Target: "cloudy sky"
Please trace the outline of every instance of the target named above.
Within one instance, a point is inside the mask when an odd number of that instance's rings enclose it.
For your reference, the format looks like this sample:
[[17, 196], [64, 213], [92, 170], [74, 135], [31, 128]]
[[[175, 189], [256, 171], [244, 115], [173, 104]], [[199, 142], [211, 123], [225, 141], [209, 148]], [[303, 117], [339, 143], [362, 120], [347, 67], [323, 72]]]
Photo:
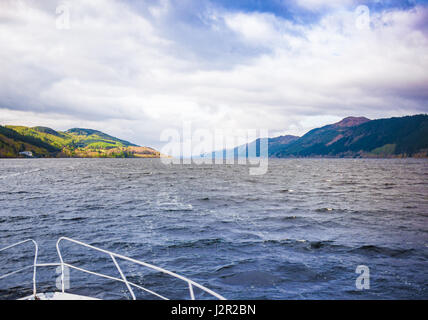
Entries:
[[1, 0], [0, 5], [0, 124], [43, 125], [59, 130], [75, 127], [94, 128], [139, 144], [160, 148], [165, 143], [158, 140], [163, 129], [181, 128], [183, 121], [192, 121], [193, 128], [218, 129], [269, 129], [269, 135], [290, 134], [301, 135], [312, 128], [334, 122], [349, 115], [379, 118], [428, 112], [428, 1], [381, 1], [257, 0], [211, 0], [115, 1], [111, 0], [41, 1]]

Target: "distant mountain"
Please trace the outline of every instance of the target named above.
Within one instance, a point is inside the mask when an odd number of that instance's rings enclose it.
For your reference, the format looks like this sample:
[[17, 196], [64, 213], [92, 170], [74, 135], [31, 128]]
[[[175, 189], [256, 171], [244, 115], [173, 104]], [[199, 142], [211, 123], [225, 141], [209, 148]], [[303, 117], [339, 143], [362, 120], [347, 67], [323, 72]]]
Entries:
[[[244, 158], [248, 156], [248, 150], [256, 150], [256, 156], [260, 156], [260, 144], [268, 139], [268, 156], [280, 158], [287, 157], [428, 157], [428, 114], [372, 120], [362, 117], [347, 117], [339, 122], [311, 130], [301, 137], [288, 135], [271, 138], [260, 138], [247, 145], [243, 145], [227, 150], [221, 150], [202, 155], [202, 157], [240, 157]], [[92, 129], [74, 128], [63, 132], [54, 130], [48, 127], [0, 126], [0, 158], [11, 157], [24, 157], [31, 154], [37, 157], [160, 157], [160, 152], [148, 147], [141, 147], [129, 142]]]
[[424, 157], [428, 156], [428, 114], [411, 116], [399, 117], [386, 119], [370, 120], [363, 117], [348, 117], [337, 123], [314, 129], [310, 131], [298, 139], [277, 149], [269, 150], [270, 157], [416, 157], [420, 156]]
[[351, 117], [347, 117], [336, 123], [331, 126], [333, 126], [337, 128], [342, 128], [353, 127], [369, 121], [371, 121], [371, 120], [365, 117], [355, 117], [349, 116]]
[[373, 120], [362, 117], [347, 117], [336, 123], [311, 130], [301, 137], [287, 135], [270, 138], [260, 138], [248, 144], [241, 145], [232, 149], [220, 150], [202, 155], [202, 157], [244, 158], [248, 156], [248, 150], [256, 150], [255, 156], [260, 156], [260, 142], [268, 140], [268, 156], [276, 158], [291, 157], [428, 157], [428, 115], [420, 115]]
[[119, 139], [99, 131], [91, 129], [73, 128], [64, 132], [60, 131], [56, 131], [48, 127], [0, 126], [0, 157], [24, 157], [27, 153], [21, 153], [27, 150], [37, 157], [159, 157], [160, 153], [152, 148], [146, 147], [142, 147], [124, 140]]
[[276, 150], [280, 150], [286, 146], [287, 145], [299, 139], [299, 137], [298, 136], [290, 135], [286, 135], [284, 136], [280, 136], [272, 138], [269, 138], [268, 142], [268, 146], [269, 154], [270, 154]]
[[[259, 138], [253, 141], [248, 144], [244, 144], [234, 148], [221, 150], [216, 151], [202, 155], [202, 157], [225, 158], [245, 158], [249, 156], [260, 156], [260, 145], [264, 146], [267, 139], [269, 153], [272, 150], [278, 150], [299, 138], [298, 136], [288, 135], [271, 138]], [[266, 151], [262, 150], [262, 156]]]

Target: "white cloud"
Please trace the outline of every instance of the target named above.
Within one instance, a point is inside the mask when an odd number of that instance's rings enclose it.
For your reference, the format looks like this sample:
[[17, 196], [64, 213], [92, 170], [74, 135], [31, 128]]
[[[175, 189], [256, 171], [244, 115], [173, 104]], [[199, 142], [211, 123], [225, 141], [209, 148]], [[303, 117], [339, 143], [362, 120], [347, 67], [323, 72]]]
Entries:
[[321, 8], [330, 8], [348, 6], [358, 1], [352, 0], [331, 0], [327, 1], [323, 0], [297, 0], [296, 3], [300, 6], [307, 9], [312, 10], [317, 10]]
[[231, 14], [224, 17], [225, 22], [228, 27], [241, 35], [245, 38], [251, 41], [264, 42], [264, 41], [272, 39], [272, 37], [276, 35], [276, 31], [273, 26], [275, 19], [272, 15], [264, 14], [252, 14], [252, 15], [241, 13], [236, 14]]
[[[299, 25], [270, 14], [234, 12], [210, 8], [203, 12], [195, 12], [191, 18], [178, 16], [171, 2], [148, 8], [146, 13], [116, 1], [78, 1], [71, 2], [71, 30], [58, 30], [55, 26], [55, 1], [33, 8], [33, 2], [4, 2], [0, 4], [0, 123], [47, 125], [59, 129], [77, 126], [95, 128], [141, 144], [160, 147], [159, 137], [162, 129], [180, 127], [183, 120], [192, 120], [195, 128], [268, 128], [273, 133], [302, 134], [312, 128], [349, 115], [361, 115], [373, 118], [427, 112], [428, 84], [428, 44], [426, 30], [419, 26], [428, 13], [425, 8], [403, 11], [392, 10], [372, 15], [372, 30], [356, 29], [354, 11], [338, 7], [313, 25]], [[15, 3], [23, 3], [19, 9]]]

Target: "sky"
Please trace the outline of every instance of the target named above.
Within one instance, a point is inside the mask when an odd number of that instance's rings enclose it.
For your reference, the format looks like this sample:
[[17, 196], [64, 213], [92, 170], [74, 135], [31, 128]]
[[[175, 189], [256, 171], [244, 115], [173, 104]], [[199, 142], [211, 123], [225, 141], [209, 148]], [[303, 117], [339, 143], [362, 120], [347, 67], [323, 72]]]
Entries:
[[363, 116], [374, 119], [428, 112], [428, 1], [422, 1], [284, 0], [236, 0], [175, 0], [119, 1], [109, 0], [41, 1], [1, 0], [0, 5], [0, 124], [39, 125], [61, 130], [77, 127], [97, 129], [112, 135], [141, 145], [159, 148], [165, 143], [160, 141], [161, 133], [169, 129], [181, 130], [184, 122], [191, 122], [193, 129], [221, 130], [240, 129], [266, 129], [271, 137], [286, 134], [302, 135], [310, 129], [338, 121], [347, 116]]

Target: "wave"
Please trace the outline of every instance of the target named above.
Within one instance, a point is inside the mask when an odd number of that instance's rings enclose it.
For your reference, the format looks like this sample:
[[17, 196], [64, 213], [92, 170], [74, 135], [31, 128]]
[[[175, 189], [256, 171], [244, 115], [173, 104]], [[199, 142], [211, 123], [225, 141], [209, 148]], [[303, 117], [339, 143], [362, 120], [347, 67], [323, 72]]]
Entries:
[[14, 177], [27, 174], [41, 171], [43, 169], [39, 168], [38, 169], [30, 170], [22, 172], [19, 172], [3, 176], [0, 176], [0, 179], [5, 179], [10, 177]]
[[221, 281], [226, 284], [232, 285], [247, 286], [255, 286], [259, 287], [270, 286], [274, 286], [279, 283], [283, 282], [283, 279], [271, 273], [257, 270], [251, 270], [249, 271], [244, 271], [232, 274], [220, 276]]
[[323, 207], [325, 208], [320, 208], [314, 210], [317, 212], [327, 212], [336, 210], [332, 208], [331, 208]]
[[211, 239], [202, 239], [191, 241], [186, 241], [174, 244], [168, 246], [166, 247], [170, 249], [183, 248], [203, 248], [218, 244], [224, 242], [224, 240], [219, 238], [215, 238]]
[[59, 219], [62, 221], [79, 221], [88, 219], [88, 217], [65, 217], [63, 218]]
[[291, 193], [295, 191], [292, 189], [281, 189], [277, 192], [282, 193]]
[[368, 255], [382, 255], [392, 257], [400, 257], [398, 258], [406, 257], [414, 253], [414, 249], [412, 249], [396, 248], [396, 249], [385, 247], [373, 245], [364, 245], [352, 250], [350, 252]]
[[17, 194], [27, 194], [31, 192], [20, 190], [22, 191], [9, 191], [4, 193], [10, 195]]

